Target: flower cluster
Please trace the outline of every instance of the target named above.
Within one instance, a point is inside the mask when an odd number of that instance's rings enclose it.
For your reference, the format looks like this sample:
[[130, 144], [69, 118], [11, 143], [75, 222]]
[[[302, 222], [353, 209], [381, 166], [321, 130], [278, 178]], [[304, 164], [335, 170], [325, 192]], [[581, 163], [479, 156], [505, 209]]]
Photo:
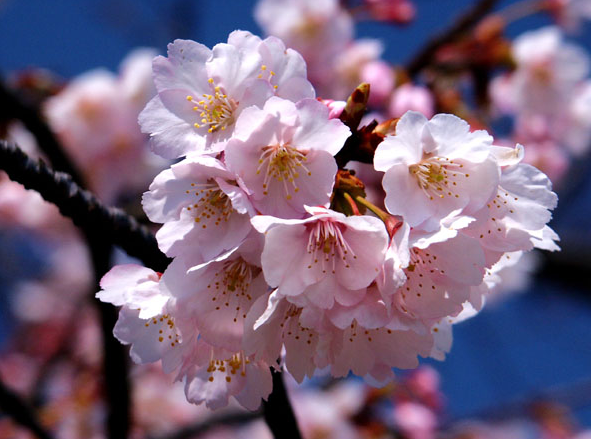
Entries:
[[341, 183], [347, 172], [335, 158], [357, 127], [335, 118], [332, 105], [316, 100], [303, 57], [273, 36], [263, 40], [245, 31], [234, 31], [225, 43], [210, 49], [193, 41], [177, 40], [168, 46], [168, 57], [155, 57], [153, 65], [157, 94], [138, 117], [143, 131], [151, 136], [154, 151], [165, 158], [183, 158], [157, 176], [141, 201], [150, 220], [163, 224], [156, 236], [161, 250], [174, 259], [163, 274], [135, 265], [116, 266], [103, 277], [98, 298], [122, 307], [114, 333], [121, 342], [132, 345], [131, 356], [138, 363], [162, 361], [163, 369], [184, 382], [187, 400], [214, 408], [226, 406], [231, 395], [246, 408], [255, 409], [272, 390], [270, 367], [286, 369], [298, 382], [324, 368], [337, 378], [352, 372], [377, 385], [392, 379], [392, 368], [415, 368], [420, 356], [442, 359], [451, 346], [451, 324], [480, 310], [485, 294], [496, 283], [495, 271], [531, 248], [557, 249], [555, 233], [546, 225], [557, 200], [546, 175], [522, 162], [523, 149], [495, 146], [486, 131], [472, 131], [466, 121], [443, 113], [429, 119], [417, 112], [407, 112], [376, 148], [372, 171], [383, 181], [372, 202], [365, 198], [360, 178], [354, 191]]
[[560, 28], [553, 26], [523, 33], [512, 44], [512, 56], [516, 65], [514, 70], [498, 77], [491, 84], [491, 97], [498, 112], [515, 117], [513, 138], [526, 146], [525, 161], [534, 165], [548, 173], [553, 180], [560, 180], [566, 173], [573, 157], [580, 157], [588, 150], [591, 139], [591, 119], [587, 116], [591, 110], [591, 100], [590, 59], [584, 49], [565, 40]]
[[137, 120], [138, 114], [155, 93], [151, 78], [151, 61], [156, 54], [154, 50], [145, 48], [135, 50], [122, 61], [118, 76], [105, 69], [95, 69], [77, 77], [56, 94], [44, 102], [44, 114], [51, 128], [63, 145], [66, 153], [80, 170], [89, 186], [104, 202], [117, 205], [130, 189], [140, 190], [158, 170], [163, 168], [166, 161], [157, 158], [146, 149], [147, 137], [138, 129]]

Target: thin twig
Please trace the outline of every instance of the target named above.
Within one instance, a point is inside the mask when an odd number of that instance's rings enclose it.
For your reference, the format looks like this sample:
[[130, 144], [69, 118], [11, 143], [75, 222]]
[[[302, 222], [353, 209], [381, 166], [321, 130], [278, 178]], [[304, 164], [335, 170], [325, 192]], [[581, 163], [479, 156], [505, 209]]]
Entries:
[[481, 0], [457, 19], [449, 28], [429, 39], [427, 43], [411, 60], [406, 67], [406, 71], [411, 77], [416, 75], [424, 68], [432, 62], [437, 51], [442, 47], [456, 39], [476, 24], [488, 13], [493, 9], [498, 0]]
[[13, 420], [33, 433], [40, 439], [53, 439], [53, 436], [43, 427], [37, 418], [32, 408], [15, 393], [4, 385], [4, 383], [0, 380], [0, 410], [9, 415]]

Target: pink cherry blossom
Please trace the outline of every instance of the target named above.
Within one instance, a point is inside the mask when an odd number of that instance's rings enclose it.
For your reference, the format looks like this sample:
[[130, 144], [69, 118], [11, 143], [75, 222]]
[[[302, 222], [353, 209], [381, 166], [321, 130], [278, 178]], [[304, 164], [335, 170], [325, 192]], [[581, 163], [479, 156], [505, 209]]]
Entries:
[[106, 202], [113, 203], [122, 192], [132, 187], [140, 188], [161, 164], [149, 157], [145, 146], [147, 139], [140, 131], [137, 125], [137, 118], [141, 109], [151, 97], [153, 92], [149, 75], [150, 71], [148, 60], [155, 56], [152, 50], [146, 49], [140, 52], [134, 52], [122, 62], [122, 72], [119, 77], [108, 71], [99, 69], [88, 72], [76, 78], [59, 93], [46, 101], [44, 112], [50, 125], [74, 162], [82, 171], [91, 188]]
[[420, 334], [411, 330], [405, 330], [391, 329], [387, 326], [373, 329], [363, 327], [355, 320], [345, 329], [334, 328], [333, 343], [340, 347], [331, 362], [331, 374], [336, 377], [347, 376], [350, 371], [359, 376], [363, 376], [371, 383], [383, 383], [392, 379], [393, 375], [392, 371], [393, 367], [404, 369], [418, 367], [418, 355], [425, 357], [429, 356], [433, 345], [433, 339], [429, 333]]
[[280, 294], [288, 297], [290, 301], [305, 298], [320, 308], [331, 308], [335, 300], [344, 305], [351, 305], [359, 302], [364, 297], [366, 288], [377, 276], [383, 263], [388, 240], [386, 231], [382, 222], [376, 218], [368, 216], [360, 216], [346, 217], [342, 214], [323, 208], [310, 209], [312, 217], [301, 220], [284, 220], [268, 216], [256, 216], [251, 221], [257, 230], [265, 233], [265, 245], [262, 255], [262, 265], [265, 278], [271, 287], [277, 287]]
[[191, 156], [159, 174], [143, 197], [142, 204], [150, 220], [164, 224], [156, 235], [160, 249], [169, 256], [181, 255], [193, 265], [200, 264], [218, 256], [225, 251], [232, 249], [240, 244], [252, 229], [249, 216], [255, 213], [246, 194], [236, 181], [235, 175], [226, 169], [222, 162], [211, 157], [195, 157]]
[[407, 280], [396, 292], [392, 299], [395, 306], [401, 311], [413, 318], [422, 320], [429, 326], [446, 316], [455, 316], [462, 311], [464, 302], [470, 298], [470, 287], [480, 285], [484, 276], [485, 256], [478, 242], [460, 234], [455, 237], [439, 243], [435, 243], [423, 248], [411, 245], [409, 264], [404, 270]]
[[359, 427], [354, 422], [354, 416], [362, 410], [365, 399], [366, 387], [357, 380], [343, 380], [336, 382], [327, 389], [323, 389], [308, 387], [304, 389], [294, 387], [290, 395], [298, 423], [304, 437], [309, 438], [340, 439], [359, 439], [360, 435]]
[[[517, 64], [517, 69], [508, 77], [499, 82], [493, 82], [492, 98], [500, 98], [499, 107], [505, 111], [509, 109], [520, 115], [535, 114], [543, 114], [548, 116], [557, 115], [566, 108], [574, 87], [588, 75], [590, 66], [588, 55], [579, 47], [573, 44], [565, 42], [559, 28], [550, 26], [538, 30], [526, 32], [515, 39], [512, 49], [513, 55]], [[500, 87], [499, 92], [494, 91], [495, 87]]]
[[591, 20], [591, 2], [588, 0], [548, 0], [545, 5], [550, 11], [559, 25], [569, 32], [576, 32], [580, 31], [581, 25], [583, 20]]
[[149, 319], [162, 313], [164, 308], [170, 297], [160, 291], [160, 279], [161, 275], [148, 268], [138, 265], [128, 264], [115, 266], [102, 278], [100, 283], [102, 290], [96, 295], [101, 301], [111, 303], [116, 306], [121, 306], [125, 305], [140, 311], [138, 317], [144, 319]]
[[408, 83], [397, 86], [392, 94], [389, 106], [389, 115], [394, 118], [403, 116], [408, 111], [416, 111], [423, 114], [425, 117], [430, 118], [434, 115], [434, 99], [430, 91], [425, 87]]
[[384, 61], [380, 60], [374, 60], [366, 63], [362, 68], [360, 74], [360, 82], [370, 83], [371, 91], [368, 102], [370, 106], [382, 106], [387, 100], [391, 94], [394, 88], [395, 79], [393, 71], [390, 65]]
[[[273, 293], [262, 296], [256, 301], [247, 317], [244, 341], [245, 352], [252, 354], [255, 359], [271, 363], [280, 357], [283, 345], [285, 348], [285, 355], [283, 359], [283, 363], [286, 369], [300, 384], [305, 376], [312, 377], [316, 369], [314, 361], [321, 333], [314, 327], [319, 325], [318, 318], [322, 319], [320, 310], [315, 310], [314, 307], [300, 308], [290, 303], [275, 290]], [[311, 325], [311, 319], [315, 321], [315, 325]]]
[[255, 410], [261, 405], [261, 399], [266, 399], [272, 390], [272, 379], [269, 365], [260, 361], [256, 361], [240, 352], [233, 352], [211, 346], [200, 339], [196, 344], [195, 348], [183, 374], [185, 378], [185, 393], [188, 401], [197, 404], [204, 402], [209, 409], [217, 409], [227, 406], [229, 401], [229, 397], [233, 396], [242, 406], [250, 410]]
[[200, 330], [200, 336], [208, 343], [228, 350], [237, 351], [241, 349], [244, 329], [244, 320], [252, 305], [258, 297], [266, 293], [268, 289], [260, 267], [260, 254], [262, 250], [261, 236], [255, 232], [254, 237], [246, 240], [238, 247], [212, 260], [190, 268], [184, 275], [178, 276], [168, 285], [172, 296], [176, 299], [177, 306], [182, 309], [184, 313], [192, 316]]
[[402, 402], [396, 404], [394, 410], [394, 419], [399, 429], [410, 439], [434, 439], [436, 436], [437, 418], [435, 413], [427, 407], [421, 404], [413, 402]]
[[242, 49], [257, 51], [261, 56], [263, 64], [257, 78], [266, 79], [273, 85], [274, 95], [295, 102], [305, 98], [315, 98], [315, 93], [313, 86], [307, 79], [307, 69], [306, 64], [301, 54], [291, 48], [286, 48], [283, 42], [279, 38], [272, 36], [263, 40], [247, 31], [236, 31], [231, 33], [228, 39], [228, 43]]
[[500, 183], [495, 197], [480, 210], [474, 214], [477, 220], [468, 226], [463, 232], [479, 240], [481, 246], [487, 250], [487, 257], [491, 263], [496, 262], [502, 253], [526, 250], [539, 246], [558, 249], [550, 236], [546, 225], [552, 217], [550, 211], [556, 206], [557, 196], [551, 189], [551, 184], [547, 176], [530, 165], [520, 163], [502, 168]]
[[324, 95], [339, 99], [346, 99], [360, 83], [366, 81], [370, 82], [371, 87], [370, 100], [377, 105], [391, 90], [394, 82], [393, 73], [389, 66], [379, 60], [383, 50], [383, 45], [379, 40], [369, 39], [360, 39], [351, 42], [339, 55], [335, 57], [333, 69], [334, 73], [329, 82], [322, 87]]
[[122, 307], [114, 331], [115, 337], [124, 344], [131, 344], [130, 356], [136, 363], [148, 363], [161, 360], [164, 371], [169, 373], [178, 368], [197, 338], [196, 328], [191, 319], [180, 312], [167, 286], [167, 282], [175, 283], [184, 270], [184, 265], [175, 259], [162, 276], [147, 268], [132, 264], [116, 266], [104, 276], [101, 282], [102, 290], [95, 295], [101, 300]]
[[416, 12], [414, 4], [408, 0], [365, 0], [371, 14], [375, 19], [383, 21], [392, 21], [398, 23], [405, 24], [413, 20]]
[[290, 101], [274, 97], [267, 101], [263, 109], [252, 107], [245, 110], [237, 122], [234, 136], [227, 144], [225, 158], [228, 168], [240, 178], [248, 189], [253, 204], [259, 212], [285, 218], [305, 216], [304, 205], [326, 205], [329, 201], [337, 168], [333, 155], [341, 149], [350, 131], [339, 119], [328, 119], [328, 108], [316, 100], [306, 99], [295, 104]]
[[[308, 64], [308, 75], [312, 83], [317, 87], [321, 85], [329, 85], [334, 72], [331, 67], [335, 57], [342, 52], [353, 38], [353, 21], [349, 14], [342, 8], [338, 0], [262, 0], [257, 3], [254, 17], [266, 34], [281, 38], [289, 46], [300, 52]], [[325, 93], [320, 89], [321, 94]]]
[[151, 135], [154, 152], [167, 158], [175, 158], [193, 151], [201, 153], [216, 153], [223, 150], [226, 141], [232, 134], [236, 120], [243, 109], [253, 105], [261, 107], [268, 98], [277, 94], [296, 100], [314, 96], [313, 90], [305, 78], [306, 68], [302, 59], [294, 51], [286, 50], [281, 41], [273, 39], [263, 41], [247, 32], [235, 31], [229, 36], [227, 44], [218, 44], [211, 50], [201, 44], [188, 40], [177, 40], [168, 46], [168, 57], [156, 57], [153, 62], [154, 80], [159, 94], [146, 106], [139, 119], [143, 131]]

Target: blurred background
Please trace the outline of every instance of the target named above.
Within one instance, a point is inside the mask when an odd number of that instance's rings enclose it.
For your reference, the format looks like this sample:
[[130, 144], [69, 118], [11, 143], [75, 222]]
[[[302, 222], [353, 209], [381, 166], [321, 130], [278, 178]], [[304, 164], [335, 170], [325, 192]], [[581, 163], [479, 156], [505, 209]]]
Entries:
[[[559, 202], [551, 225], [562, 238], [562, 255], [533, 255], [508, 282], [506, 290], [493, 299], [478, 316], [455, 326], [453, 346], [445, 361], [424, 360], [432, 391], [440, 394], [441, 401], [432, 405], [442, 437], [454, 437], [453, 428], [468, 420], [496, 423], [506, 429], [494, 436], [478, 435], [462, 437], [574, 437], [575, 432], [591, 429], [591, 300], [589, 282], [591, 226], [591, 169], [587, 153], [574, 157], [558, 186]], [[93, 295], [84, 290], [90, 283], [89, 262], [79, 238], [63, 238], [76, 233], [68, 221], [60, 222], [53, 208], [34, 206], [23, 212], [24, 196], [0, 189], [0, 330], [0, 375], [7, 386], [25, 396], [40, 411], [42, 422], [53, 427], [57, 437], [104, 437], [91, 427], [105, 416], [91, 407], [102, 391], [91, 374], [96, 373], [99, 337], [94, 310], [85, 304]], [[81, 74], [99, 68], [125, 76], [121, 61], [136, 48], [148, 48], [155, 53], [166, 54], [166, 45], [176, 38], [193, 39], [210, 47], [225, 40], [234, 28], [265, 35], [253, 18], [254, 0], [64, 0], [57, 2], [42, 0], [0, 0], [0, 70], [3, 80], [32, 94], [31, 102], [38, 103]], [[448, 28], [454, 19], [478, 2], [465, 0], [414, 0], [415, 16], [405, 24], [362, 19], [355, 27], [356, 38], [379, 38], [385, 46], [381, 58], [394, 65], [404, 65], [423, 48], [431, 36]], [[180, 390], [153, 368], [133, 368], [132, 373], [137, 426], [133, 437], [164, 437], [180, 427], [207, 420], [207, 411], [188, 407]], [[404, 386], [412, 387], [413, 375], [400, 371], [401, 383], [389, 388], [394, 398], [366, 390], [344, 391], [320, 378], [304, 387], [327, 386], [334, 398], [357, 398], [375, 406], [378, 414], [392, 409], [376, 400], [409, 401], [410, 397], [399, 397]], [[106, 189], [103, 198], [137, 213], [139, 196], [163, 164], [146, 161], [141, 165], [144, 176], [130, 192], [122, 195]], [[556, 23], [552, 14], [535, 13], [507, 24], [504, 35], [511, 39], [527, 31]], [[591, 51], [591, 22], [585, 21], [565, 38], [583, 47], [586, 52]], [[0, 438], [27, 437], [27, 433], [5, 418], [0, 421]], [[511, 128], [506, 118], [499, 117], [490, 123], [497, 137], [507, 136]], [[358, 406], [342, 409], [360, 425], [368, 424]], [[12, 126], [9, 130], [21, 144], [33, 143], [24, 131]], [[523, 428], [507, 429], [524, 418], [537, 426], [522, 435]], [[384, 415], [401, 437], [417, 437], [396, 425], [393, 415]], [[226, 430], [227, 437], [259, 437], [256, 429], [249, 433]], [[495, 10], [510, 8], [516, 1], [500, 1]], [[71, 417], [76, 428], [65, 426], [62, 417]], [[418, 422], [426, 424], [430, 418], [417, 412]], [[78, 295], [64, 289], [73, 286], [84, 291]], [[115, 260], [127, 260], [121, 252]]]

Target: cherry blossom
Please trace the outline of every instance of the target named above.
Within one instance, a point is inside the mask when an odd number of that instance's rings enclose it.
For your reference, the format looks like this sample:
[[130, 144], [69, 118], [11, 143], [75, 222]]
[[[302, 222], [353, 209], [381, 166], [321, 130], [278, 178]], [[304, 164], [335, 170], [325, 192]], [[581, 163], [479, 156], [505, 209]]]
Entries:
[[375, 19], [383, 21], [392, 21], [398, 23], [405, 24], [413, 20], [416, 12], [414, 4], [408, 0], [365, 0], [371, 14]]
[[550, 26], [534, 31], [527, 32], [521, 35], [513, 42], [512, 51], [517, 67], [515, 71], [508, 75], [497, 78], [492, 82], [491, 94], [498, 108], [506, 112], [513, 112], [519, 116], [542, 115], [549, 118], [545, 122], [554, 125], [562, 119], [562, 114], [569, 105], [575, 87], [588, 76], [590, 65], [589, 57], [580, 47], [565, 41], [559, 28]]
[[225, 158], [228, 169], [232, 171], [243, 181], [249, 192], [253, 204], [259, 212], [285, 218], [305, 216], [304, 205], [326, 205], [329, 201], [337, 168], [333, 155], [337, 153], [350, 133], [349, 129], [338, 119], [328, 119], [329, 111], [327, 107], [316, 100], [306, 99], [295, 104], [291, 102], [274, 96], [266, 102], [263, 109], [252, 107], [245, 110], [237, 122], [234, 136], [226, 145]]
[[403, 216], [411, 227], [420, 225], [427, 230], [438, 229], [440, 220], [456, 209], [464, 209], [468, 212], [481, 208], [493, 194], [498, 184], [498, 166], [490, 156], [489, 150], [493, 139], [484, 131], [470, 132], [468, 124], [455, 116], [442, 114], [428, 120], [421, 114], [414, 112], [407, 112], [397, 124], [395, 136], [388, 136], [379, 144], [375, 154], [374, 163], [376, 169], [385, 173], [383, 183], [386, 192], [385, 205], [390, 213]]
[[330, 67], [335, 57], [343, 51], [352, 39], [353, 35], [353, 23], [351, 17], [341, 6], [337, 0], [264, 0], [258, 2], [255, 11], [255, 18], [266, 34], [281, 38], [289, 46], [301, 53], [308, 65], [308, 76], [317, 87], [324, 84], [329, 86], [332, 79], [332, 72]]
[[478, 240], [487, 251], [487, 257], [492, 262], [496, 262], [502, 253], [524, 250], [530, 250], [534, 247], [540, 247], [555, 250], [559, 248], [552, 242], [558, 237], [552, 232], [548, 231], [546, 225], [552, 217], [550, 212], [557, 204], [557, 195], [551, 191], [551, 184], [547, 176], [530, 165], [518, 163], [503, 168], [499, 187], [496, 195], [486, 206], [473, 215], [478, 219], [466, 228], [464, 232]]
[[428, 118], [431, 118], [434, 114], [434, 100], [430, 91], [425, 87], [407, 83], [396, 87], [392, 94], [389, 106], [389, 114], [393, 117], [400, 117], [408, 111], [416, 111], [422, 114]]
[[335, 300], [344, 305], [351, 305], [359, 302], [365, 294], [365, 289], [377, 276], [383, 263], [388, 242], [385, 228], [382, 222], [376, 218], [368, 216], [345, 217], [343, 214], [319, 207], [308, 210], [314, 216], [301, 220], [285, 220], [268, 216], [255, 216], [251, 221], [257, 230], [265, 233], [265, 244], [261, 259], [265, 278], [271, 287], [277, 287], [280, 294], [296, 302], [303, 297], [320, 308], [331, 308]]
[[[114, 203], [125, 187], [133, 186], [139, 189], [161, 164], [153, 159], [145, 148], [147, 138], [138, 129], [137, 118], [140, 111], [153, 94], [150, 76], [151, 70], [149, 61], [155, 54], [150, 48], [133, 52], [122, 63], [120, 76], [105, 70], [99, 69], [88, 72], [76, 78], [59, 93], [46, 101], [44, 111], [49, 123], [78, 167], [82, 170], [92, 189], [106, 202]], [[128, 172], [132, 167], [135, 172]]]
[[277, 94], [296, 100], [313, 96], [313, 90], [305, 78], [306, 70], [304, 62], [297, 53], [285, 49], [278, 39], [263, 40], [243, 31], [236, 31], [229, 35], [227, 44], [220, 43], [212, 49], [190, 40], [176, 40], [168, 46], [168, 57], [157, 56], [153, 61], [154, 80], [158, 93], [148, 104], [139, 117], [143, 132], [151, 134], [153, 150], [162, 157], [173, 158], [185, 155], [192, 151], [202, 153], [216, 153], [223, 150], [226, 141], [232, 134], [236, 120], [243, 109], [253, 105], [261, 107], [268, 98]]
[[143, 197], [142, 204], [150, 220], [164, 224], [156, 235], [161, 250], [170, 256], [183, 255], [185, 259], [195, 265], [208, 261], [239, 245], [252, 229], [248, 218], [255, 213], [246, 194], [236, 181], [235, 175], [226, 169], [222, 162], [211, 157], [191, 156], [159, 174]]
[[176, 259], [168, 268], [163, 276], [147, 268], [131, 264], [116, 266], [104, 276], [101, 282], [101, 291], [95, 295], [99, 300], [122, 306], [114, 331], [115, 337], [124, 344], [131, 344], [130, 356], [136, 363], [148, 363], [162, 360], [162, 366], [165, 372], [169, 373], [178, 368], [197, 338], [196, 326], [189, 316], [183, 315], [176, 306], [175, 301], [167, 287], [167, 282], [174, 284], [184, 271], [183, 264]]
[[261, 399], [266, 399], [272, 390], [272, 383], [271, 372], [268, 364], [260, 361], [254, 361], [242, 352], [232, 352], [209, 345], [200, 339], [196, 344], [189, 362], [186, 362], [186, 368], [183, 372], [185, 384], [185, 393], [188, 401], [197, 404], [204, 402], [209, 409], [217, 409], [227, 406], [229, 401], [229, 397], [233, 396], [241, 405], [250, 410], [255, 410], [261, 405]]
[[284, 366], [297, 382], [302, 382], [305, 376], [312, 377], [316, 369], [314, 361], [317, 352], [320, 334], [316, 327], [321, 326], [322, 310], [309, 306], [304, 309], [289, 302], [275, 290], [274, 292], [260, 297], [255, 303], [247, 317], [244, 341], [245, 352], [251, 353], [255, 359], [271, 363], [281, 356], [282, 347], [285, 346]]
[[258, 297], [266, 293], [268, 289], [260, 267], [260, 254], [263, 246], [259, 235], [255, 232], [254, 237], [246, 240], [238, 247], [212, 260], [188, 269], [184, 275], [177, 276], [174, 282], [169, 285], [171, 295], [176, 299], [177, 306], [181, 308], [185, 314], [191, 315], [200, 329], [200, 335], [206, 342], [225, 349], [236, 351], [240, 350], [244, 328], [244, 320], [252, 305]]

